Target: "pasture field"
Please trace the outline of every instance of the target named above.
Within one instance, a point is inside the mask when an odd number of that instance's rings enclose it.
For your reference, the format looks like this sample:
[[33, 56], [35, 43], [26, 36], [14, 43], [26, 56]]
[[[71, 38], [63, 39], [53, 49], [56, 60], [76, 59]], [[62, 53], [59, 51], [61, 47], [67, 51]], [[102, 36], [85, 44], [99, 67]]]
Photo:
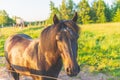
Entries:
[[120, 23], [108, 23], [104, 24], [98, 24], [82, 25], [81, 28], [81, 35], [78, 41], [79, 44], [78, 53], [79, 54], [78, 57], [79, 64], [84, 67], [84, 65], [89, 65], [89, 68], [91, 72], [103, 72], [107, 74], [110, 74], [114, 76], [120, 76]]
[[[81, 28], [80, 37], [78, 40], [78, 61], [81, 67], [82, 68], [86, 66], [90, 66], [88, 67], [90, 71], [90, 72], [99, 73], [97, 72], [102, 72], [109, 75], [116, 76], [120, 77], [120, 23], [106, 23], [104, 24], [94, 24], [80, 25]], [[20, 33], [24, 33], [29, 35], [33, 38], [38, 38], [40, 36], [40, 32], [44, 29], [44, 27], [36, 26], [30, 26], [30, 27], [22, 29], [18, 28], [8, 27], [4, 28], [0, 28], [0, 56], [4, 56], [4, 46], [3, 46], [5, 41], [7, 37], [13, 34]]]

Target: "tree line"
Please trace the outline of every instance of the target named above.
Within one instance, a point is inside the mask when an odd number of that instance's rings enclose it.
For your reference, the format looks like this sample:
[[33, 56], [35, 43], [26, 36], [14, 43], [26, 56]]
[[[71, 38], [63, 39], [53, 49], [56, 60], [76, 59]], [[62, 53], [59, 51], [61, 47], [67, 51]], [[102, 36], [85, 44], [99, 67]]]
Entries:
[[12, 25], [14, 22], [15, 21], [11, 18], [9, 16], [5, 10], [0, 10], [0, 26]]
[[[4, 10], [0, 10], [0, 28], [6, 26], [16, 26], [16, 19], [21, 19], [23, 18], [17, 16], [13, 16], [11, 17], [13, 18], [9, 17], [8, 13]], [[28, 26], [27, 25], [31, 26], [36, 25], [34, 26], [39, 25], [45, 25], [46, 24], [46, 20], [42, 21], [29, 21], [31, 22], [27, 21], [24, 21], [24, 26]]]
[[62, 2], [60, 6], [58, 7], [55, 6], [54, 2], [50, 1], [50, 11], [51, 11], [49, 19], [48, 18], [47, 23], [52, 23], [52, 18], [54, 14], [58, 14], [56, 15], [61, 19], [71, 19], [75, 11], [78, 12], [79, 17], [78, 19], [78, 23], [84, 24], [93, 23], [98, 23], [113, 22], [120, 22], [120, 0], [114, 0], [114, 3], [112, 5], [108, 5], [104, 0], [95, 0], [91, 3], [93, 4], [89, 4], [88, 0], [80, 0], [76, 5], [73, 0], [62, 0]]
[[[78, 19], [78, 23], [85, 24], [94, 23], [98, 23], [113, 22], [120, 22], [120, 0], [114, 0], [114, 3], [111, 5], [106, 4], [104, 0], [94, 0], [91, 4], [87, 1], [89, 0], [81, 0], [77, 3], [73, 3], [75, 2], [72, 0], [62, 0], [61, 4], [59, 5], [61, 6], [56, 7], [54, 3], [55, 2], [50, 1], [50, 5], [49, 3], [50, 9], [50, 14], [47, 20], [43, 21], [46, 24], [51, 24], [53, 20], [51, 19], [53, 19], [53, 15], [55, 14], [61, 19], [71, 19], [73, 16], [75, 11], [78, 12], [79, 17]], [[4, 10], [0, 10], [0, 26], [11, 25], [15, 23], [15, 17], [10, 18], [6, 11]], [[38, 23], [38, 21], [37, 21], [33, 23]], [[31, 22], [27, 22], [27, 24], [29, 23]]]

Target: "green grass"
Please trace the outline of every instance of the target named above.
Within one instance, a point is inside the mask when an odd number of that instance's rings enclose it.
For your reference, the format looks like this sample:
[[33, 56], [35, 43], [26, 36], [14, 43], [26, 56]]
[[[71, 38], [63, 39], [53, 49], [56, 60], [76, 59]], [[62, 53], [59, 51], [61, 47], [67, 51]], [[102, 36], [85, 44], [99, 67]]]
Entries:
[[[104, 24], [96, 24], [80, 25], [81, 29], [81, 32], [80, 37], [78, 41], [78, 62], [83, 68], [86, 65], [88, 65], [91, 72], [101, 72], [114, 76], [120, 76], [120, 23], [108, 23]], [[30, 27], [22, 29], [16, 28], [11, 28], [13, 27], [7, 28], [0, 28], [0, 56], [4, 56], [3, 46], [5, 41], [7, 37], [13, 34], [20, 33], [24, 33], [29, 35], [33, 38], [38, 38], [40, 34], [40, 33], [43, 29], [43, 27], [39, 27], [38, 26], [34, 27]]]
[[78, 60], [79, 64], [84, 65], [89, 65], [91, 73], [92, 72], [102, 72], [113, 75], [114, 76], [120, 76], [120, 69], [119, 71], [120, 67], [120, 23], [109, 23], [105, 24], [99, 24], [83, 25], [81, 27], [82, 29], [81, 36], [78, 41], [78, 48], [79, 46], [78, 55], [79, 53], [78, 58]]

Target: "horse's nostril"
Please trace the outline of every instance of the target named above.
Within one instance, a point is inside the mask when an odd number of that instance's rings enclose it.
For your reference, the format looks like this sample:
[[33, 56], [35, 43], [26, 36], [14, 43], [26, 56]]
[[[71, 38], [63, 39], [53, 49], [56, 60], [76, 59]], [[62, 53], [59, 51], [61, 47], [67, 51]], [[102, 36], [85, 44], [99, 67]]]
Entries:
[[73, 69], [69, 67], [66, 69], [67, 74], [71, 75], [73, 73]]
[[66, 71], [68, 73], [70, 73], [70, 68], [67, 68]]

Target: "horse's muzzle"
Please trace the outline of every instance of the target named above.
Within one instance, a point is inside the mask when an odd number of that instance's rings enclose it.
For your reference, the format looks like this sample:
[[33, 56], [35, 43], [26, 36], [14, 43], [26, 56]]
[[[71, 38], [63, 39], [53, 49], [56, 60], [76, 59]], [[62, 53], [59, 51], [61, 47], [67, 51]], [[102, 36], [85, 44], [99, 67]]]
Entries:
[[68, 68], [70, 67], [66, 68], [66, 72], [68, 76], [73, 77], [73, 76], [77, 76], [77, 75], [80, 71], [80, 67], [78, 66], [75, 68]]

